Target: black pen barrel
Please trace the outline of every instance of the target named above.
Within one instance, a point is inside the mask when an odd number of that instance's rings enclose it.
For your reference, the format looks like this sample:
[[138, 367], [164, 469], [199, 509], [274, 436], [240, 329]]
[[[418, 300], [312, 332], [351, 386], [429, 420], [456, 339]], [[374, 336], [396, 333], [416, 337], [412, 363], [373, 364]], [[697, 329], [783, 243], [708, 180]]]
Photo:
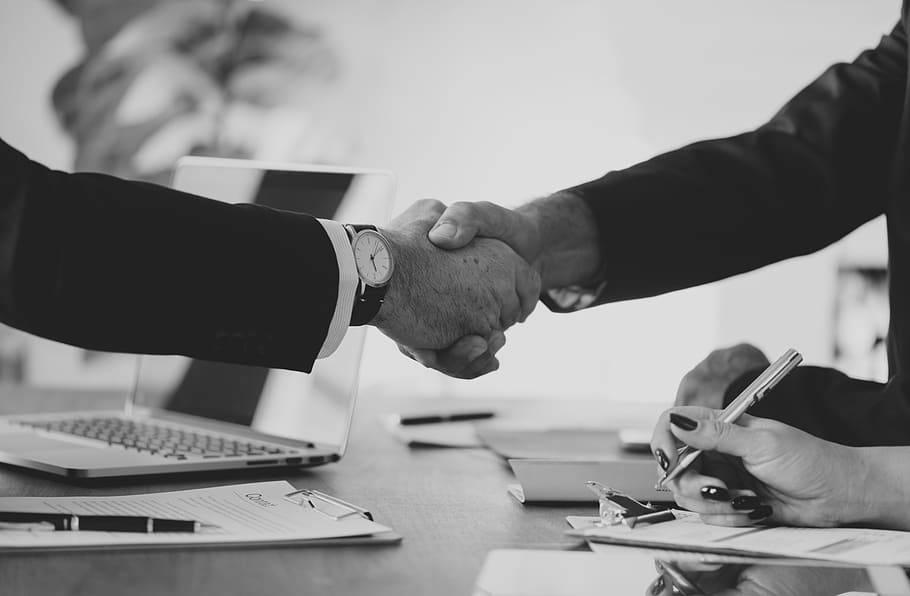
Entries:
[[79, 530], [87, 531], [137, 532], [141, 533], [164, 532], [193, 532], [196, 528], [196, 522], [188, 520], [157, 519], [153, 518], [130, 516], [97, 516], [88, 515], [79, 517]]

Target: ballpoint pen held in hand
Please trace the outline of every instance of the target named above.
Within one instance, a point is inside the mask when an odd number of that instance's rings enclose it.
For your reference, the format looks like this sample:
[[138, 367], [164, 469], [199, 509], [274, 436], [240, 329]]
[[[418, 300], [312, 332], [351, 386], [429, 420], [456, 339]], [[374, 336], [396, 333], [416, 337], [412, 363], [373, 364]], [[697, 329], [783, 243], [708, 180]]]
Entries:
[[[721, 413], [720, 420], [726, 423], [733, 423], [752, 406], [760, 401], [779, 381], [796, 367], [802, 360], [802, 356], [793, 349], [788, 349], [781, 357], [769, 366], [730, 403]], [[668, 470], [658, 483], [657, 488], [665, 488], [666, 483], [676, 478], [684, 471], [701, 455], [702, 451], [687, 446], [678, 453], [676, 466]]]

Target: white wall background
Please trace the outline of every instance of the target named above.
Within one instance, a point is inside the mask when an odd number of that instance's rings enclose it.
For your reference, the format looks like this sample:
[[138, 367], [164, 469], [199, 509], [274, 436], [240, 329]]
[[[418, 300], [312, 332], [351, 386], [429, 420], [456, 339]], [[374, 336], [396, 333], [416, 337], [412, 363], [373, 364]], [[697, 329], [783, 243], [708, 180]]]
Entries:
[[[852, 59], [861, 49], [874, 45], [899, 17], [899, 0], [805, 0], [646, 2], [575, 0], [465, 0], [457, 3], [440, 0], [272, 0], [302, 18], [322, 25], [344, 59], [345, 77], [335, 119], [356, 135], [355, 163], [395, 170], [399, 177], [398, 211], [421, 196], [455, 200], [491, 200], [510, 205], [574, 184], [694, 140], [739, 132], [764, 122], [790, 96], [834, 61]], [[473, 382], [448, 380], [401, 357], [389, 341], [377, 334], [370, 338], [363, 390], [434, 395], [478, 395], [671, 400], [679, 377], [715, 346], [749, 339], [774, 356], [789, 345], [801, 350], [811, 363], [830, 361], [831, 288], [837, 259], [884, 260], [884, 231], [879, 222], [835, 249], [712, 286], [567, 316], [538, 311], [527, 323], [509, 332], [500, 372]], [[5, 83], [0, 99], [0, 136], [44, 163], [67, 169], [69, 146], [54, 124], [47, 102], [52, 83], [80, 52], [75, 28], [47, 1], [0, 3], [0, 73]], [[49, 359], [40, 366], [62, 379], [69, 368], [67, 350], [45, 347]]]

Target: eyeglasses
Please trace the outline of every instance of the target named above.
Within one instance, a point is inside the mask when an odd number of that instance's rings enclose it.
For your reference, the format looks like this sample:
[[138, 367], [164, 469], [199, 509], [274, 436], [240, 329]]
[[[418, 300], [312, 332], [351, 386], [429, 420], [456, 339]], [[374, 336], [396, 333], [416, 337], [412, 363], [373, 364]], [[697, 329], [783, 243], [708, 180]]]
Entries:
[[366, 510], [336, 497], [311, 489], [301, 489], [282, 496], [286, 500], [299, 506], [307, 506], [336, 521], [355, 515], [360, 516], [373, 522], [373, 515]]

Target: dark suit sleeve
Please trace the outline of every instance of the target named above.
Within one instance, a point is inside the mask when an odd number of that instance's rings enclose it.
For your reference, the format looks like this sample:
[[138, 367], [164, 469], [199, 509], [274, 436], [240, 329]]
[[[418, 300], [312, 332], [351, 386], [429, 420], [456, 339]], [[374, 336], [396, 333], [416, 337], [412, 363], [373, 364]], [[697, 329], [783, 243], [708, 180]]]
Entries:
[[109, 351], [184, 355], [205, 359], [309, 371], [326, 335], [336, 304], [338, 276], [335, 253], [322, 225], [310, 216], [250, 205], [231, 205], [150, 184], [126, 181], [102, 174], [68, 174], [47, 169], [0, 141], [0, 321], [36, 335], [86, 348]]
[[892, 169], [906, 166], [894, 160], [906, 84], [906, 41], [903, 27], [899, 25], [875, 49], [864, 52], [853, 63], [834, 65], [790, 101], [769, 123], [748, 134], [693, 144], [569, 190], [585, 199], [598, 223], [607, 284], [597, 303], [648, 296], [714, 281], [787, 258], [816, 251], [882, 213]]
[[[836, 370], [811, 366], [800, 366], [785, 378], [760, 402], [749, 411], [751, 415], [774, 419], [802, 429], [823, 439], [851, 446], [890, 446], [910, 444], [910, 401], [897, 378], [886, 384], [852, 378]], [[762, 371], [756, 370], [742, 376], [731, 384], [725, 395], [725, 405], [731, 401]]]
[[[606, 284], [596, 303], [648, 296], [709, 282], [822, 248], [884, 212], [889, 185], [895, 169], [907, 167], [897, 159], [907, 81], [907, 47], [904, 27], [899, 24], [875, 49], [864, 52], [852, 63], [834, 65], [798, 94], [769, 123], [747, 134], [694, 144], [569, 190], [584, 198], [598, 222]], [[756, 415], [778, 419], [830, 440], [851, 445], [880, 445], [909, 444], [910, 401], [898, 378], [887, 385], [854, 379], [832, 369], [800, 366], [752, 411]], [[745, 378], [732, 389], [729, 399], [751, 379]]]

